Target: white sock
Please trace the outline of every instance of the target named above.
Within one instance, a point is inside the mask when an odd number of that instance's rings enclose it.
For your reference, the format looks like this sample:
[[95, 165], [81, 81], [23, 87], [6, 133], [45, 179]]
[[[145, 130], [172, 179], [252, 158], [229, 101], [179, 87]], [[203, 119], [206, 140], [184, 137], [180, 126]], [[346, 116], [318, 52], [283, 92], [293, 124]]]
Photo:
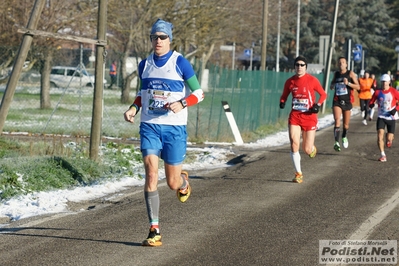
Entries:
[[301, 159], [301, 155], [300, 155], [299, 151], [294, 153], [292, 152], [291, 151], [291, 156], [296, 172], [301, 173], [302, 173], [301, 169], [301, 165], [300, 163]]

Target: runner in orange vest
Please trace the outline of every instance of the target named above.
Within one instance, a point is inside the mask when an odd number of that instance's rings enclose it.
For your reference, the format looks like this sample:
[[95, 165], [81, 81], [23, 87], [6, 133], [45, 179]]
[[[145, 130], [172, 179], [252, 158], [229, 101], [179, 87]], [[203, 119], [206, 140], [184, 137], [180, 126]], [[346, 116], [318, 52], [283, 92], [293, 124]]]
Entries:
[[372, 98], [372, 94], [371, 90], [373, 85], [373, 80], [374, 79], [370, 78], [370, 74], [369, 71], [365, 71], [364, 76], [359, 78], [359, 82], [360, 88], [358, 91], [360, 102], [360, 107], [362, 112], [363, 120], [363, 124], [367, 126], [367, 117], [370, 113], [369, 106], [370, 99]]
[[[377, 89], [377, 83], [375, 75], [376, 74], [372, 74], [370, 75], [373, 80], [373, 86], [372, 84], [371, 94], [373, 95], [374, 93]], [[373, 116], [376, 108], [370, 108], [369, 121], [372, 121], [373, 120]]]

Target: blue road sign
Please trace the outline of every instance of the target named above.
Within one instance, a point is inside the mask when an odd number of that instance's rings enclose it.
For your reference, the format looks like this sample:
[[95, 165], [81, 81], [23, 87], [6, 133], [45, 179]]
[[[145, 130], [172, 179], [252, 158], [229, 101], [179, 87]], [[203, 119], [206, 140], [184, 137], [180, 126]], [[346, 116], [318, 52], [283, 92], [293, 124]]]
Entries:
[[356, 62], [360, 62], [362, 58], [362, 45], [358, 44], [355, 44], [355, 49], [353, 51], [353, 60]]
[[244, 52], [245, 55], [247, 56], [251, 56], [251, 49], [245, 49]]

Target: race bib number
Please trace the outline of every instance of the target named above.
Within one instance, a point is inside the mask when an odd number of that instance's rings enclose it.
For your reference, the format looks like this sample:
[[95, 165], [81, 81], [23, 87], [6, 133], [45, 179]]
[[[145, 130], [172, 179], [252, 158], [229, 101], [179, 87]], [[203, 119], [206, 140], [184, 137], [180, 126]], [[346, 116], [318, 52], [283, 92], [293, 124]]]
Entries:
[[348, 93], [348, 91], [346, 85], [343, 83], [336, 83], [335, 86], [336, 95], [340, 96], [343, 95], [347, 95]]
[[168, 109], [164, 107], [167, 102], [168, 104], [168, 97], [170, 96], [170, 92], [161, 90], [148, 90], [147, 93], [149, 94], [148, 101], [148, 114], [150, 115], [157, 116], [164, 115], [168, 113]]
[[309, 107], [309, 103], [308, 99], [301, 99], [293, 98], [293, 104], [292, 109], [294, 110], [301, 111], [303, 112], [308, 111]]
[[383, 101], [381, 105], [381, 109], [384, 113], [389, 112], [390, 112], [391, 106], [391, 101], [390, 101], [384, 100], [386, 101]]

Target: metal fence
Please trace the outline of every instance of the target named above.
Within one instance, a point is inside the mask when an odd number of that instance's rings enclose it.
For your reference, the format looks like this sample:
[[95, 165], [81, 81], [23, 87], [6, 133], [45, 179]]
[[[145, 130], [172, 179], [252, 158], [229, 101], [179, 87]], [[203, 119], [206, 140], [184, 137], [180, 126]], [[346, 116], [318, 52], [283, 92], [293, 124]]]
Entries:
[[[214, 66], [209, 69], [209, 89], [206, 93], [205, 100], [200, 104], [199, 111], [197, 111], [198, 117], [201, 121], [199, 129], [203, 133], [201, 137], [207, 140], [224, 141], [230, 141], [234, 140], [232, 132], [229, 125], [221, 103], [223, 101], [227, 101], [233, 114], [240, 132], [245, 134], [245, 132], [253, 132], [265, 125], [274, 125], [279, 122], [285, 120], [288, 116], [290, 108], [286, 108], [282, 110], [279, 107], [279, 99], [281, 95], [285, 81], [294, 74], [290, 72], [258, 71], [230, 70]], [[323, 74], [315, 75], [319, 80], [323, 85]], [[196, 115], [192, 112], [191, 117]], [[327, 106], [329, 102], [327, 99]]]
[[[289, 72], [229, 70], [212, 65], [209, 69], [209, 75], [205, 92], [205, 100], [198, 105], [189, 108], [188, 134], [191, 140], [208, 141], [220, 141], [233, 142], [234, 138], [222, 106], [222, 101], [227, 101], [229, 104], [241, 133], [256, 131], [261, 126], [274, 124], [288, 116], [289, 108], [281, 110], [278, 104], [285, 80], [294, 74]], [[3, 130], [7, 132], [23, 132], [29, 134], [56, 134], [78, 136], [90, 136], [93, 98], [93, 86], [56, 88], [51, 88], [51, 108], [45, 109], [40, 109], [40, 77], [35, 73], [23, 73], [19, 82]], [[121, 90], [112, 90], [104, 88], [104, 103], [102, 129], [102, 136], [121, 138], [139, 138], [139, 120], [133, 125], [124, 121], [123, 114], [129, 106], [120, 103]], [[1, 98], [7, 84], [3, 83], [0, 87], [0, 96]], [[323, 75], [314, 75], [322, 82]], [[132, 88], [131, 98], [134, 99], [135, 93]]]

